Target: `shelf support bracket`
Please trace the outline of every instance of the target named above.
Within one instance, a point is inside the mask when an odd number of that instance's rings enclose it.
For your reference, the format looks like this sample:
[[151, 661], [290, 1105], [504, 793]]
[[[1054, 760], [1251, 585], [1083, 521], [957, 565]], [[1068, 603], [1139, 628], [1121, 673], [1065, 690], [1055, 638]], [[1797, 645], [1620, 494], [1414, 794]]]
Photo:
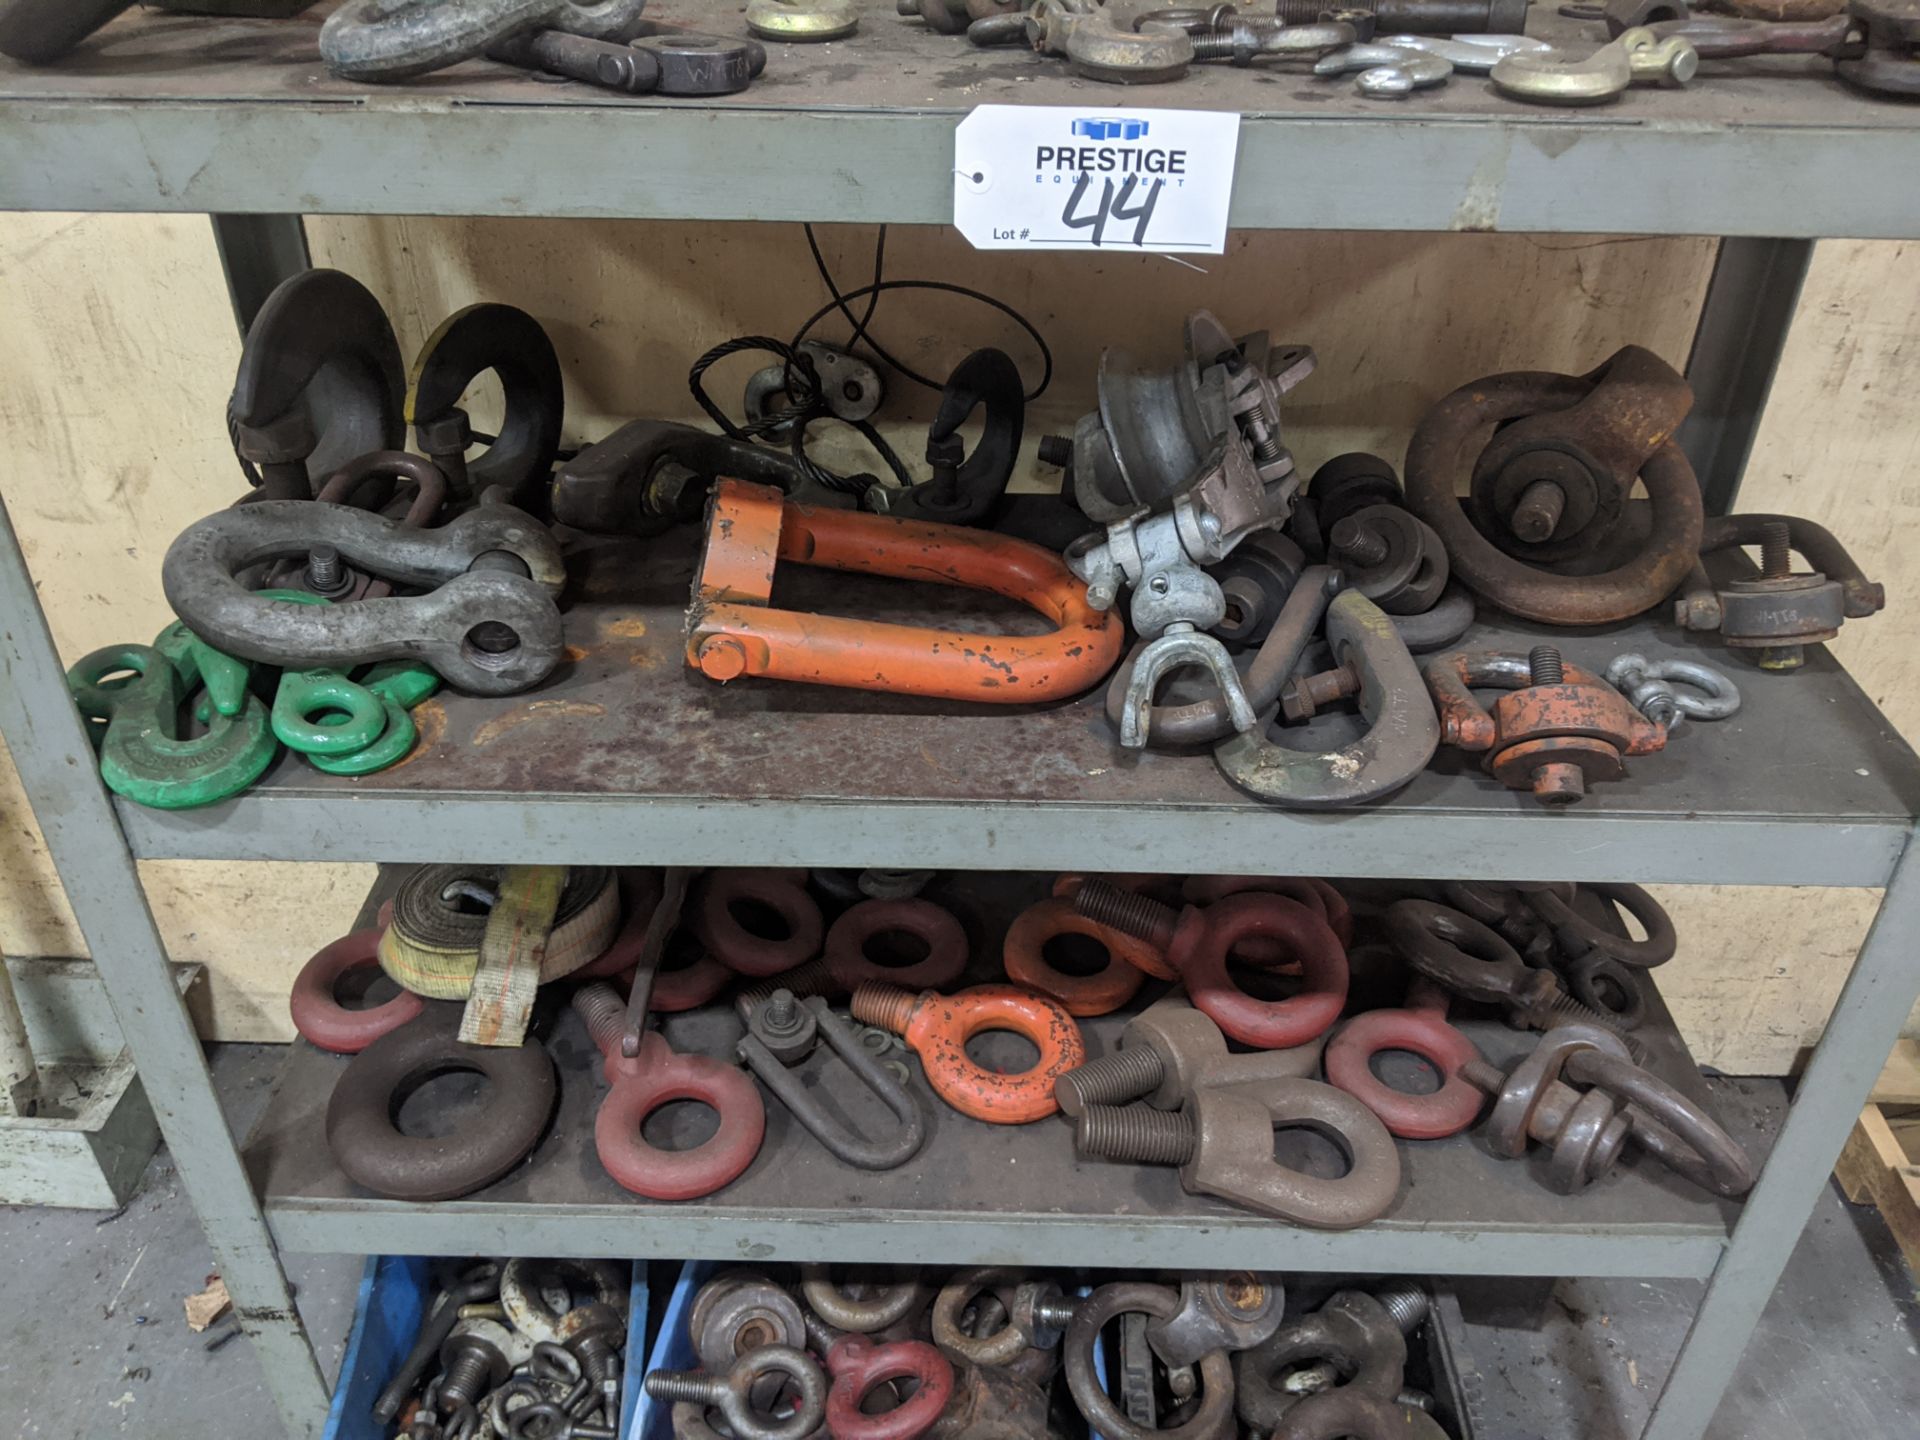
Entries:
[[301, 214], [221, 214], [210, 215], [215, 240], [241, 335], [245, 336], [264, 302], [279, 283], [311, 267], [311, 259]]
[[1920, 841], [1910, 835], [1871, 927], [1802, 1078], [1756, 1185], [1748, 1196], [1650, 1416], [1641, 1440], [1699, 1440], [1707, 1429], [1839, 1155], [1920, 992], [1920, 949], [1911, 939], [1920, 927]]
[[1695, 394], [1694, 406], [1676, 436], [1698, 475], [1708, 515], [1725, 514], [1732, 510], [1786, 343], [1813, 251], [1813, 240], [1742, 237], [1722, 238], [1699, 316], [1685, 374]]
[[327, 1414], [328, 1388], [294, 1304], [286, 1274], [219, 1105], [200, 1042], [175, 983], [133, 859], [100, 776], [91, 743], [66, 687], [64, 671], [4, 503], [0, 503], [0, 674], [0, 727], [183, 1184], [197, 1212], [241, 1325], [259, 1354], [265, 1381], [290, 1435], [300, 1440], [319, 1436]]

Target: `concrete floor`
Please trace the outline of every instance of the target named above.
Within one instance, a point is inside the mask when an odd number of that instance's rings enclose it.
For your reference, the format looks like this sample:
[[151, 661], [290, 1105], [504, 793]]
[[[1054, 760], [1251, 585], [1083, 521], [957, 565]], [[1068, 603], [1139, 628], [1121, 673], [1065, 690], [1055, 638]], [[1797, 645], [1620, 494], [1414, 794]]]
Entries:
[[[0, 1208], [0, 1309], [5, 1315], [0, 1365], [0, 1436], [86, 1440], [125, 1435], [250, 1440], [279, 1433], [257, 1359], [243, 1339], [209, 1352], [185, 1325], [181, 1301], [202, 1287], [213, 1265], [183, 1189], [163, 1151], [125, 1212], [111, 1218], [83, 1212]], [[1857, 1440], [1911, 1440], [1920, 1430], [1920, 1306], [1913, 1281], [1876, 1212], [1848, 1207], [1830, 1187], [1812, 1220], [1712, 1432], [1713, 1440], [1798, 1440], [1825, 1433]], [[1680, 1282], [1566, 1280], [1553, 1283], [1474, 1282], [1457, 1285], [1468, 1353], [1479, 1376], [1475, 1440], [1626, 1440], [1635, 1435], [1691, 1315], [1699, 1286]], [[288, 1257], [304, 1314], [328, 1371], [338, 1365], [363, 1263], [360, 1257]], [[275, 1046], [218, 1046], [211, 1057], [232, 1125], [244, 1132], [261, 1108], [281, 1053]], [[1724, 1083], [1724, 1105], [1760, 1130], [1777, 1121], [1778, 1086]]]

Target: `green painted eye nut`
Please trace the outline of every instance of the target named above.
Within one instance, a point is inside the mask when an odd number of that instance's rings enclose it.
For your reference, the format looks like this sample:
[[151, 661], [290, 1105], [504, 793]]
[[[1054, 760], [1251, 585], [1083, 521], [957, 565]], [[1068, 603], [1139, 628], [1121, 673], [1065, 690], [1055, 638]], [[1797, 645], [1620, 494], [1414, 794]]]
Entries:
[[308, 752], [305, 758], [317, 769], [329, 774], [355, 776], [373, 773], [399, 762], [409, 753], [417, 737], [417, 728], [407, 709], [393, 700], [381, 697], [384, 713], [384, 728], [373, 742], [363, 748], [344, 754], [335, 754]]
[[273, 732], [288, 748], [309, 756], [340, 756], [364, 750], [378, 740], [390, 722], [380, 697], [334, 669], [284, 670], [270, 712]]
[[[110, 789], [141, 805], [159, 809], [184, 809], [213, 803], [242, 791], [263, 773], [278, 751], [264, 704], [248, 694], [237, 715], [213, 714], [207, 734], [185, 740], [178, 735], [179, 711], [188, 689], [203, 680], [199, 657], [190, 644], [172, 655], [155, 646], [121, 645], [94, 651], [68, 670], [68, 685], [81, 711], [93, 718], [106, 718], [106, 732], [100, 743], [101, 774]], [[133, 671], [136, 677], [123, 683], [102, 681], [120, 671]]]

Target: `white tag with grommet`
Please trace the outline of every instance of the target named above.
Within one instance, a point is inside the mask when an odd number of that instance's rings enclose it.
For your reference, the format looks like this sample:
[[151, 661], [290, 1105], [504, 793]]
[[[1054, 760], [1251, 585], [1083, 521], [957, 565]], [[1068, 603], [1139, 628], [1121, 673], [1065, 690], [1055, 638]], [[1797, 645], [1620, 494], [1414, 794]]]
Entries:
[[988, 105], [976, 108], [957, 126], [954, 165], [954, 224], [975, 248], [1219, 254], [1224, 250], [1240, 120], [1237, 112]]

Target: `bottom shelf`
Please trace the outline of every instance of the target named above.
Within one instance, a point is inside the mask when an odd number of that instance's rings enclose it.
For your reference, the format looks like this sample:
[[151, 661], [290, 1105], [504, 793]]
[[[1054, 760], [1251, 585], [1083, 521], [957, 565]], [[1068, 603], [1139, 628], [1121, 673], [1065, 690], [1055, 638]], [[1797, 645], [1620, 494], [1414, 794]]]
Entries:
[[[1402, 1191], [1388, 1216], [1353, 1232], [1303, 1230], [1182, 1191], [1175, 1170], [1076, 1159], [1069, 1122], [1059, 1116], [1021, 1127], [991, 1126], [959, 1115], [932, 1096], [915, 1062], [913, 1085], [927, 1119], [928, 1141], [913, 1161], [891, 1172], [869, 1173], [838, 1162], [771, 1097], [764, 1146], [747, 1173], [716, 1195], [692, 1202], [656, 1202], [629, 1195], [604, 1173], [593, 1148], [593, 1116], [606, 1091], [596, 1054], [572, 1011], [546, 999], [536, 1024], [559, 1070], [561, 1096], [552, 1126], [527, 1162], [497, 1183], [461, 1200], [424, 1204], [374, 1198], [335, 1166], [323, 1129], [328, 1099], [347, 1060], [296, 1042], [244, 1156], [277, 1240], [286, 1250], [464, 1255], [493, 1253], [1184, 1269], [1237, 1268], [1381, 1273], [1705, 1277], [1720, 1258], [1737, 1205], [1709, 1196], [1658, 1165], [1631, 1156], [1585, 1194], [1563, 1197], [1544, 1186], [1545, 1155], [1518, 1161], [1494, 1157], [1476, 1132], [1435, 1142], [1402, 1142]], [[1042, 892], [1044, 877], [959, 874], [939, 896], [976, 934], [975, 955], [996, 955], [1005, 918]], [[1698, 1099], [1708, 1091], [1650, 983], [1651, 1018], [1639, 1033], [1655, 1070]], [[731, 1057], [741, 1027], [728, 1008], [667, 1017], [663, 1030], [675, 1050]], [[801, 1072], [858, 1129], [883, 1113], [832, 1057], [816, 1052]], [[422, 1112], [442, 1129], [482, 1115], [469, 1077], [444, 1077], [420, 1097]], [[712, 1130], [712, 1112], [690, 1104], [667, 1107], [648, 1122], [648, 1140], [674, 1149], [696, 1143]], [[1492, 1061], [1508, 1064], [1533, 1043], [1493, 1019], [1456, 1018]], [[1285, 1159], [1338, 1175], [1338, 1152], [1320, 1138], [1282, 1132]], [[1127, 1016], [1082, 1021], [1091, 1055], [1112, 1050]]]

